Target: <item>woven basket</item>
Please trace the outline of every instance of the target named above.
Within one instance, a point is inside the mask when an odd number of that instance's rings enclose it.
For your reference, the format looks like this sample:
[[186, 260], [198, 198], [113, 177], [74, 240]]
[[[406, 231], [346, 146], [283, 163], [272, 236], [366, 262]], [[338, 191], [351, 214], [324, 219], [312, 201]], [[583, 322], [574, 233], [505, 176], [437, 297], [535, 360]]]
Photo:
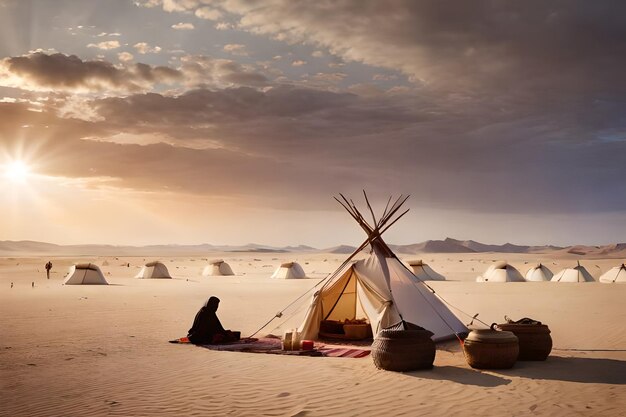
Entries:
[[464, 352], [467, 362], [472, 368], [483, 369], [507, 369], [512, 367], [515, 363], [519, 354], [519, 346], [517, 337], [511, 332], [487, 329], [485, 330], [473, 330], [464, 341]]
[[551, 351], [553, 343], [550, 334], [551, 333], [547, 325], [539, 324], [521, 324], [503, 323], [496, 326], [502, 330], [509, 331], [515, 334], [519, 341], [519, 355], [518, 360], [525, 361], [545, 361], [549, 355]]
[[377, 368], [392, 371], [409, 371], [421, 369], [428, 369], [432, 368], [436, 351], [435, 345], [431, 338], [433, 333], [424, 329], [419, 330], [415, 329], [406, 330], [391, 328], [381, 330], [377, 335], [372, 345], [371, 354], [374, 363]]

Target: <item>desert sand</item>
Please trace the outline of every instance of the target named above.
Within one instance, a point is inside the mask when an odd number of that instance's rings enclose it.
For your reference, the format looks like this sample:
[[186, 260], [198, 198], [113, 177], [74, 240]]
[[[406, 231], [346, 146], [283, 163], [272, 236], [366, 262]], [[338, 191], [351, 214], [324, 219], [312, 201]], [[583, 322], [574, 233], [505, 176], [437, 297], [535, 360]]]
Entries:
[[[400, 257], [404, 260], [422, 258], [449, 281], [428, 283], [451, 305], [488, 323], [504, 321], [504, 314], [512, 318], [533, 317], [551, 326], [554, 348], [547, 362], [518, 362], [511, 371], [478, 371], [467, 366], [458, 341], [439, 345], [433, 370], [399, 373], [376, 370], [370, 357], [360, 359], [300, 357], [213, 351], [201, 347], [171, 344], [166, 341], [185, 335], [197, 310], [211, 294], [222, 299], [218, 313], [225, 327], [242, 331], [243, 337], [252, 333], [289, 303], [316, 284], [342, 262], [346, 255], [310, 253], [230, 253], [211, 253], [204, 257], [160, 257], [174, 278], [170, 280], [140, 280], [133, 277], [150, 257], [54, 257], [51, 279], [46, 279], [44, 265], [49, 258], [0, 258], [0, 416], [155, 416], [174, 415], [309, 416], [453, 415], [492, 416], [618, 416], [626, 409], [626, 285], [593, 283], [477, 283], [473, 281], [494, 260], [507, 260], [524, 274], [533, 263], [541, 261], [554, 272], [576, 263], [574, 256], [547, 257], [539, 254], [429, 254]], [[94, 262], [100, 266], [105, 261], [109, 264], [101, 267], [110, 286], [61, 286], [68, 267], [75, 262]], [[310, 295], [259, 334], [280, 334], [300, 323]], [[268, 277], [281, 262], [297, 260], [311, 278], [302, 280], [273, 280]], [[212, 258], [224, 258], [238, 275], [226, 277], [202, 277], [201, 271]], [[597, 280], [602, 273], [624, 261], [619, 259], [584, 259], [580, 260]], [[465, 324], [471, 318], [454, 309]], [[278, 326], [288, 315], [293, 318]]]

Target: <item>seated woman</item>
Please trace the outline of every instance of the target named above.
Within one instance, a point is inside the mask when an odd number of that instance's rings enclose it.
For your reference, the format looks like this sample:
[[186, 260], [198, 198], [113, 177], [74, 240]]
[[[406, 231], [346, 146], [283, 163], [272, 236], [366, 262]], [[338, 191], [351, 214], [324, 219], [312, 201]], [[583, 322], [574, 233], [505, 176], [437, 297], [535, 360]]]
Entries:
[[188, 332], [188, 337], [191, 343], [196, 344], [214, 344], [224, 342], [234, 341], [238, 339], [235, 334], [229, 330], [225, 330], [221, 324], [216, 314], [220, 300], [217, 297], [211, 296], [206, 303], [198, 312], [195, 317], [192, 327]]

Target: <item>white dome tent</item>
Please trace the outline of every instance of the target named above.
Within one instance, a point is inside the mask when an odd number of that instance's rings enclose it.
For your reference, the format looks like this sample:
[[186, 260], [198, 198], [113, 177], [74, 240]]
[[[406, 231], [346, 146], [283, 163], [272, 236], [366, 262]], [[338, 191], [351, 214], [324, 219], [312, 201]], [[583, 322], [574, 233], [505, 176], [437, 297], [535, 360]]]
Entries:
[[135, 278], [146, 279], [172, 279], [167, 268], [164, 264], [158, 261], [154, 261], [146, 264], [136, 276]]
[[621, 266], [612, 268], [608, 271], [603, 274], [599, 279], [600, 282], [605, 283], [626, 283], [626, 265], [622, 264]]
[[525, 278], [527, 282], [535, 282], [550, 281], [553, 276], [551, 270], [544, 265], [540, 263], [529, 269], [526, 273]]
[[282, 263], [279, 268], [277, 268], [271, 277], [273, 279], [302, 279], [307, 277], [301, 265], [296, 262], [288, 262], [286, 263]]
[[230, 265], [223, 260], [215, 260], [211, 261], [209, 265], [205, 267], [202, 273], [203, 276], [230, 276], [235, 275]]
[[67, 277], [63, 283], [65, 285], [109, 285], [98, 266], [92, 263], [87, 263], [85, 264], [77, 264], [70, 267]]
[[595, 282], [595, 280], [591, 274], [578, 262], [577, 266], [572, 268], [567, 268], [560, 271], [552, 277], [551, 281], [554, 282], [570, 283], [585, 282]]
[[421, 260], [412, 260], [407, 262], [412, 270], [415, 276], [422, 281], [445, 281], [446, 279], [444, 276], [434, 271], [429, 265], [425, 263]]
[[525, 282], [525, 281], [520, 272], [515, 268], [504, 261], [499, 261], [489, 266], [487, 270], [481, 276], [477, 277], [476, 281], [479, 282]]

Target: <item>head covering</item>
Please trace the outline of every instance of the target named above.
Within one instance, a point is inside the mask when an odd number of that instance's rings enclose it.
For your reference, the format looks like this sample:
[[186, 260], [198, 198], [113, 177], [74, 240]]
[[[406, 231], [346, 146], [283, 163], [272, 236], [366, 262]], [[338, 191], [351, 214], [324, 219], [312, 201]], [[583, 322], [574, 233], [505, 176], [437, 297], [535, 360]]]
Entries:
[[206, 308], [211, 311], [215, 312], [217, 309], [219, 305], [220, 299], [214, 296], [211, 296], [207, 301], [205, 305]]

